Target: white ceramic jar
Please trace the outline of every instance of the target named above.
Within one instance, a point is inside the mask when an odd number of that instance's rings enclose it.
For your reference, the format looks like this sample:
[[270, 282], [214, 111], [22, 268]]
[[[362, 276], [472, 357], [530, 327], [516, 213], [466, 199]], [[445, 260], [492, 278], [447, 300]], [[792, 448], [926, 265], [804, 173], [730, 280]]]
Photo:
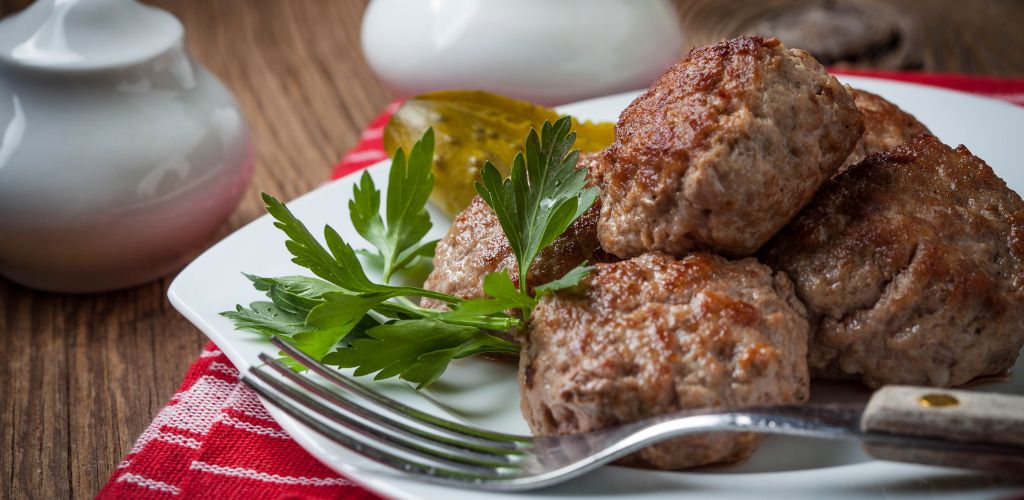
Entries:
[[372, 68], [391, 89], [402, 97], [440, 89], [482, 89], [543, 104], [554, 105], [646, 87], [680, 57], [684, 48], [677, 14], [669, 0], [372, 0], [365, 14], [362, 27], [363, 51]]
[[166, 12], [128, 0], [40, 0], [24, 11], [0, 22], [0, 273], [12, 280], [39, 289], [68, 292], [89, 292], [121, 288], [146, 282], [177, 269], [199, 250], [236, 206], [251, 176], [252, 158], [246, 123], [232, 96], [218, 81], [190, 59], [183, 47], [183, 29], [178, 20]]

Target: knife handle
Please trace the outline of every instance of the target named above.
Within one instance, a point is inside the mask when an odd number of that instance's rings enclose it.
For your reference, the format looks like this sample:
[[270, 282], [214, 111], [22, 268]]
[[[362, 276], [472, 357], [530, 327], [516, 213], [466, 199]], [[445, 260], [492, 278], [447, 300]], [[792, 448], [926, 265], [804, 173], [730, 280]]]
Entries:
[[1004, 447], [1016, 447], [1021, 453], [981, 453], [865, 442], [867, 452], [878, 459], [976, 469], [998, 472], [1019, 474], [1024, 471], [1024, 397], [1004, 394], [986, 393], [934, 388], [894, 385], [881, 388], [873, 394], [861, 417], [861, 429], [865, 432], [935, 439], [953, 443], [977, 444]]

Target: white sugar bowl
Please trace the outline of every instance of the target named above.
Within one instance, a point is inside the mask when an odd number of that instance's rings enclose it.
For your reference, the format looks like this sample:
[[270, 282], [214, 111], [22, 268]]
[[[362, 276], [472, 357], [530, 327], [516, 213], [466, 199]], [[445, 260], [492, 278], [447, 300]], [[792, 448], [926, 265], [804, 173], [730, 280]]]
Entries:
[[146, 282], [173, 271], [194, 256], [236, 206], [251, 176], [252, 158], [246, 123], [232, 95], [212, 76], [190, 59], [183, 46], [183, 27], [173, 15], [129, 0], [40, 0], [22, 12], [0, 21], [0, 275], [33, 288], [65, 292], [90, 292], [122, 288]]
[[440, 89], [480, 89], [543, 104], [554, 105], [646, 87], [680, 57], [684, 48], [678, 17], [670, 0], [372, 0], [365, 14], [362, 27], [363, 51], [372, 68], [391, 89], [403, 97]]

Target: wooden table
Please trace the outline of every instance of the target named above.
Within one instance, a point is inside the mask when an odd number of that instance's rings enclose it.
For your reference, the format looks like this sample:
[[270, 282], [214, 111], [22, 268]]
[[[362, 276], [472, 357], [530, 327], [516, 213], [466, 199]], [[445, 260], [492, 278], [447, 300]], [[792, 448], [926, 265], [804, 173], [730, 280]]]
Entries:
[[[113, 293], [79, 296], [35, 292], [0, 279], [0, 487], [0, 498], [90, 498], [106, 480], [136, 438], [179, 385], [184, 372], [207, 340], [171, 307], [165, 297], [170, 277], [159, 282]], [[328, 176], [331, 165], [356, 142], [363, 127], [391, 98], [362, 59], [359, 43], [359, 24], [365, 2], [348, 0], [182, 0], [159, 0], [159, 4], [179, 16], [186, 26], [191, 52], [236, 94], [253, 128], [257, 165], [253, 183], [239, 208], [221, 230], [218, 239], [262, 213], [257, 193], [265, 190], [288, 200], [315, 187]], [[937, 24], [926, 43], [925, 69], [1024, 76], [1023, 3], [993, 0], [982, 2], [906, 2], [909, 9]], [[25, 0], [0, 1], [4, 13], [23, 7]]]

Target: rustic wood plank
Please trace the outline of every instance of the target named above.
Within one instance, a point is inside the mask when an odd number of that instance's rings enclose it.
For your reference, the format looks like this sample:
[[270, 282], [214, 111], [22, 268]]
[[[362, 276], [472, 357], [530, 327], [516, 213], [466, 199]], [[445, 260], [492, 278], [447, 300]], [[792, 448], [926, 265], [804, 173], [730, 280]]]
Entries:
[[[0, 279], [0, 338], [5, 348], [0, 374], [0, 468], [0, 498], [90, 498], [102, 486], [135, 439], [167, 401], [206, 339], [171, 307], [165, 297], [170, 279], [125, 291], [85, 296], [38, 293]], [[176, 2], [165, 0], [158, 3], [180, 17], [187, 28], [187, 43], [194, 56], [235, 93], [251, 125], [257, 163], [253, 183], [240, 206], [219, 232], [217, 239], [263, 213], [258, 191], [268, 191], [288, 200], [324, 182], [333, 163], [358, 140], [359, 132], [391, 98], [362, 60], [357, 33], [365, 2], [304, 0], [277, 2], [234, 0]], [[3, 1], [0, 6], [6, 13], [29, 3], [23, 1]]]
[[[888, 5], [907, 18], [915, 28], [913, 32], [920, 37], [919, 53], [921, 64], [910, 69], [928, 71], [1010, 76], [1024, 76], [1024, 30], [1008, 28], [1024, 24], [1024, 2], [1009, 0], [991, 0], [968, 2], [953, 0], [845, 0], [861, 4], [880, 3]], [[752, 21], [766, 14], [790, 8], [803, 8], [816, 4], [842, 4], [832, 0], [731, 0], [726, 8], [717, 0], [675, 0], [683, 28], [686, 46], [702, 45], [745, 33]]]
[[[0, 498], [89, 498], [102, 486], [135, 439], [178, 386], [184, 372], [206, 340], [170, 307], [165, 298], [169, 279], [130, 290], [89, 296], [74, 296], [34, 292], [0, 279], [0, 405]], [[359, 25], [365, 1], [298, 0], [278, 1], [226, 0], [156, 0], [184, 21], [190, 51], [235, 93], [252, 126], [257, 164], [253, 182], [243, 201], [219, 233], [218, 239], [259, 215], [262, 210], [256, 193], [264, 190], [290, 200], [324, 181], [332, 163], [357, 141], [361, 129], [391, 98], [363, 61], [359, 46]], [[1015, 28], [1024, 24], [1024, 3], [1002, 0], [959, 2], [952, 0], [902, 1], [929, 26], [924, 67], [934, 71], [960, 71], [1024, 76], [1024, 31]], [[0, 12], [8, 13], [26, 6], [29, 0], [0, 0]]]

